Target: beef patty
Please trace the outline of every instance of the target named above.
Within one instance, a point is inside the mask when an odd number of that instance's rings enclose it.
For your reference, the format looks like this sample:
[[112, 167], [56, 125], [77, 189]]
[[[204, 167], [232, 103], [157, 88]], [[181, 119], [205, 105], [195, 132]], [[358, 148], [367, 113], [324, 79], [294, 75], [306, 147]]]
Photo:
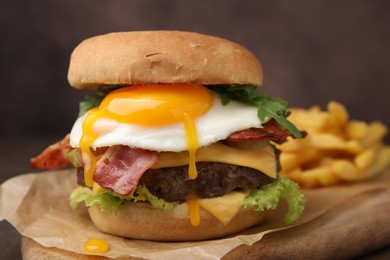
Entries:
[[209, 198], [221, 196], [235, 190], [247, 190], [259, 187], [273, 182], [274, 179], [257, 170], [251, 168], [223, 163], [211, 162], [198, 162], [196, 164], [198, 175], [197, 179], [190, 180], [188, 176], [188, 166], [184, 166], [158, 169], [149, 169], [143, 174], [139, 182], [140, 185], [145, 185], [152, 194], [167, 201], [171, 202], [175, 201], [184, 202], [189, 192], [194, 193], [201, 198]]
[[[209, 198], [221, 196], [235, 190], [247, 190], [260, 187], [267, 184], [272, 183], [274, 179], [253, 168], [222, 163], [214, 162], [198, 162], [196, 164], [198, 175], [197, 179], [190, 180], [188, 176], [188, 166], [184, 166], [156, 169], [149, 169], [143, 174], [139, 181], [139, 185], [145, 185], [152, 194], [160, 198], [170, 202], [184, 202], [190, 192], [201, 198]], [[77, 173], [78, 185], [85, 186], [83, 168], [79, 167]]]

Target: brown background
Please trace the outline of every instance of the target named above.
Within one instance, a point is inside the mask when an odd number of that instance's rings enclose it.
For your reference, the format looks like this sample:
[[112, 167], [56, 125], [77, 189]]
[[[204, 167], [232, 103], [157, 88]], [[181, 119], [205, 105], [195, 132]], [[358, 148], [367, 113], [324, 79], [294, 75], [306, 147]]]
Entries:
[[85, 38], [114, 31], [169, 29], [193, 31], [225, 37], [249, 48], [263, 62], [265, 77], [263, 91], [287, 99], [291, 106], [309, 107], [314, 104], [325, 106], [328, 101], [335, 100], [345, 103], [353, 118], [370, 121], [378, 119], [390, 126], [390, 115], [388, 107], [390, 93], [390, 1], [383, 0], [365, 1], [354, 0], [342, 1], [312, 0], [258, 1], [211, 0], [193, 1], [170, 0], [166, 1], [136, 0], [131, 1], [119, 0], [114, 1], [44, 0], [26, 1], [14, 0], [2, 1], [0, 8], [1, 30], [0, 55], [1, 100], [0, 105], [0, 140], [9, 138], [49, 136], [60, 137], [69, 131], [78, 112], [78, 103], [86, 93], [71, 89], [66, 80], [69, 57], [74, 47]]
[[[369, 121], [378, 119], [390, 126], [389, 100], [390, 92], [390, 0], [282, 0], [274, 1], [248, 0], [198, 0], [194, 1], [172, 0], [0, 0], [0, 161], [0, 183], [13, 176], [30, 171], [27, 160], [53, 141], [69, 132], [78, 112], [78, 103], [86, 93], [70, 89], [66, 79], [69, 57], [74, 47], [85, 38], [114, 31], [170, 29], [201, 32], [227, 38], [248, 47], [263, 63], [265, 75], [264, 92], [287, 99], [292, 106], [308, 107], [317, 104], [324, 106], [330, 99], [345, 103], [353, 118]], [[3, 221], [0, 225], [0, 259], [21, 259], [19, 235], [10, 224]], [[377, 256], [389, 256], [389, 249], [385, 248], [372, 254], [372, 260]]]

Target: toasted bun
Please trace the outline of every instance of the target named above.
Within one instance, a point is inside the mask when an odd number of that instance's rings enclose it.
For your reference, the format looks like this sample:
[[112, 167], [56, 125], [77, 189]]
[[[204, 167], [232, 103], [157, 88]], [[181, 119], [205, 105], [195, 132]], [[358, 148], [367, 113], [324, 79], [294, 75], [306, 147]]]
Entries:
[[261, 65], [253, 54], [241, 46], [228, 40], [196, 33], [173, 31], [139, 31], [137, 32], [126, 32], [112, 33], [91, 38], [84, 41], [78, 45], [72, 54], [68, 74], [68, 80], [71, 86], [78, 89], [102, 89], [118, 85], [127, 85], [157, 83], [178, 83], [213, 84], [250, 84], [258, 86], [262, 84], [263, 75]]
[[181, 241], [202, 240], [216, 238], [224, 236], [238, 232], [262, 222], [266, 215], [266, 212], [259, 212], [249, 209], [241, 209], [228, 225], [225, 225], [201, 208], [200, 214], [201, 218], [200, 225], [195, 227], [191, 225], [189, 218], [187, 205], [185, 203], [177, 206], [172, 210], [168, 210], [156, 209], [145, 203], [137, 203], [129, 202], [122, 205], [117, 211], [108, 213], [100, 211], [100, 207], [96, 206], [89, 208], [90, 217], [97, 228], [102, 231], [109, 234], [130, 238], [159, 241]]

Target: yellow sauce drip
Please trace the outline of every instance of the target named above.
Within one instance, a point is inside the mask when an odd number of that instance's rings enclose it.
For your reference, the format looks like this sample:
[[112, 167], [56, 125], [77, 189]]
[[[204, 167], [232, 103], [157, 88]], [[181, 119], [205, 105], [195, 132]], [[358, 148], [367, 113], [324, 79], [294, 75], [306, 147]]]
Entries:
[[110, 247], [108, 243], [104, 239], [96, 238], [92, 238], [94, 239], [90, 239], [84, 243], [84, 252], [89, 253], [104, 253], [109, 251], [110, 249]]
[[198, 199], [194, 196], [189, 196], [186, 201], [186, 202], [188, 206], [190, 218], [190, 221], [193, 226], [198, 226], [200, 223], [200, 206], [198, 202]]
[[191, 118], [189, 114], [184, 112], [183, 114], [184, 118], [184, 123], [186, 134], [186, 139], [187, 147], [189, 154], [189, 166], [188, 173], [189, 179], [196, 179], [198, 174], [196, 167], [195, 157], [196, 153], [196, 152], [199, 147], [196, 129], [196, 126], [193, 118]]
[[97, 119], [99, 119], [100, 115], [99, 111], [96, 108], [89, 111], [84, 119], [82, 127], [83, 127], [83, 133], [80, 142], [80, 146], [82, 153], [82, 158], [84, 166], [84, 177], [85, 183], [87, 187], [92, 187], [94, 183], [93, 179], [93, 175], [96, 167], [97, 157], [91, 152], [90, 148], [94, 142], [98, 137], [98, 136], [93, 129], [93, 127]]

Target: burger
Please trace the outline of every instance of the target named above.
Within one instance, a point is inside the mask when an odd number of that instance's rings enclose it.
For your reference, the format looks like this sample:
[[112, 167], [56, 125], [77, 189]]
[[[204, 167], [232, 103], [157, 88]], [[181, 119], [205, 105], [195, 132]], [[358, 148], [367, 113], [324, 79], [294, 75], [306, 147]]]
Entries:
[[288, 209], [284, 219], [287, 224], [296, 222], [303, 210], [305, 200], [297, 184], [285, 177], [279, 177], [278, 152], [272, 144], [284, 142], [290, 137], [301, 138], [302, 134], [287, 118], [289, 114], [286, 102], [256, 91], [262, 84], [263, 76], [261, 64], [251, 52], [236, 43], [220, 38], [191, 32], [169, 31], [138, 31], [111, 33], [90, 38], [78, 44], [71, 56], [68, 74], [68, 81], [72, 87], [82, 90], [96, 90], [95, 94], [87, 96], [80, 104], [80, 113], [69, 134], [62, 140], [48, 147], [30, 162], [32, 168], [56, 169], [73, 165], [77, 170], [79, 185], [70, 196], [70, 203], [73, 208], [82, 202], [87, 206], [91, 219], [98, 229], [106, 233], [129, 238], [162, 241], [187, 241], [217, 238], [238, 232], [261, 223], [269, 211], [276, 208], [280, 200], [287, 200]]

